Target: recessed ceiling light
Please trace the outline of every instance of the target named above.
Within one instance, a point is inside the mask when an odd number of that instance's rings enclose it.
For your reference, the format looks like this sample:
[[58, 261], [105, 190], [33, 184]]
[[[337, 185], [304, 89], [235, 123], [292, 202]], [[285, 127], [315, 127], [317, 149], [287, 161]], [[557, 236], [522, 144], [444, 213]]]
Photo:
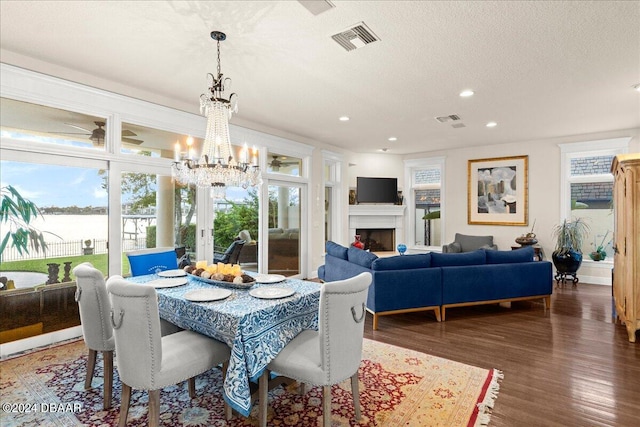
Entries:
[[338, 120], [343, 121], [348, 121], [351, 119], [347, 116], [342, 116], [338, 118], [340, 119]]
[[474, 95], [474, 91], [472, 90], [464, 90], [458, 95], [461, 97], [470, 97]]
[[497, 126], [497, 123], [492, 121], [493, 122], [489, 122], [486, 124], [486, 128], [487, 127], [491, 128]]
[[636, 84], [632, 86], [635, 90], [640, 92], [640, 83]]
[[389, 136], [388, 141], [397, 141], [397, 137], [390, 137]]

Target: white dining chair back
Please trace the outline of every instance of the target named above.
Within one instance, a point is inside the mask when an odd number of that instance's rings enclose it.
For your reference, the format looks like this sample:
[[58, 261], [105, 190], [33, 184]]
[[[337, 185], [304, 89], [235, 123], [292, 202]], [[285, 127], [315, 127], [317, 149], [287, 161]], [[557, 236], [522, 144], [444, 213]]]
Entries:
[[356, 419], [360, 419], [358, 372], [362, 356], [362, 351], [367, 292], [372, 280], [371, 273], [365, 272], [349, 279], [323, 284], [320, 293], [318, 320], [318, 331], [304, 330], [285, 346], [283, 350], [269, 363], [259, 381], [260, 406], [259, 411], [259, 424], [263, 427], [267, 425], [267, 398], [269, 371], [294, 379], [302, 383], [323, 386], [323, 412], [324, 426], [329, 427], [331, 423], [331, 386], [351, 377], [351, 385]]
[[322, 385], [329, 384], [335, 384], [349, 377], [358, 370], [361, 360], [363, 341], [364, 322], [366, 311], [366, 302], [368, 290], [372, 280], [370, 273], [363, 273], [347, 280], [325, 283], [321, 290], [319, 305], [318, 333], [322, 367], [324, 375]]
[[195, 397], [195, 376], [229, 360], [231, 350], [225, 344], [192, 331], [181, 331], [161, 338], [160, 322], [156, 290], [149, 285], [131, 283], [118, 276], [112, 276], [107, 282], [107, 287], [112, 303], [110, 317], [114, 331], [116, 354], [116, 361], [122, 385], [122, 393], [119, 426], [125, 426], [128, 412], [131, 388], [149, 390], [149, 425], [153, 427], [159, 424], [159, 389], [166, 387], [189, 379], [189, 395]]
[[102, 353], [104, 373], [103, 402], [104, 409], [108, 409], [111, 405], [111, 399], [113, 379], [113, 353], [115, 346], [112, 326], [110, 320], [110, 312], [111, 306], [108, 295], [103, 274], [90, 263], [86, 262], [74, 267], [73, 272], [76, 279], [76, 290], [75, 299], [79, 307], [79, 311], [84, 340], [89, 350], [85, 383], [85, 389], [91, 388], [98, 352]]

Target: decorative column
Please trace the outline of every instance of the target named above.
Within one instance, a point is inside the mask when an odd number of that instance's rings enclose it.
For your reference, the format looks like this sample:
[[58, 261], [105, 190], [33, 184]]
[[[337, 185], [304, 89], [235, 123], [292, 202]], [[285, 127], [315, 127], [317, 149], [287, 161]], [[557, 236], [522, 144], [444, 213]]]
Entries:
[[72, 262], [70, 261], [68, 262], [64, 262], [64, 273], [63, 282], [71, 282], [71, 279], [70, 275], [71, 267]]
[[175, 242], [174, 235], [174, 184], [171, 176], [165, 176], [157, 175], [157, 181], [156, 204], [156, 247], [173, 247]]
[[46, 283], [47, 284], [51, 284], [60, 283], [59, 278], [59, 270], [60, 264], [58, 263], [49, 263], [48, 266], [48, 279]]

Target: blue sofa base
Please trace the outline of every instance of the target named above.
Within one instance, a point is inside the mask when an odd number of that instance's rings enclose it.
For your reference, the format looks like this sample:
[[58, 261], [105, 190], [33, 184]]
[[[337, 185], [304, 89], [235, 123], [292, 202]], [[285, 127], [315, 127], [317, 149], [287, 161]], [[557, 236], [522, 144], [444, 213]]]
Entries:
[[425, 307], [411, 308], [406, 309], [392, 310], [388, 311], [376, 312], [369, 308], [365, 309], [373, 316], [372, 330], [378, 330], [378, 321], [380, 316], [392, 315], [397, 314], [404, 314], [416, 312], [429, 311], [434, 311], [435, 316], [437, 321], [439, 322], [444, 319], [441, 318], [441, 313], [445, 311], [439, 306], [429, 306]]
[[545, 309], [550, 308], [550, 299], [552, 292], [552, 263], [545, 261], [533, 261], [534, 252], [532, 247], [511, 251], [489, 251], [479, 250], [467, 253], [453, 254], [428, 253], [380, 258], [356, 248], [347, 248], [328, 241], [325, 262], [318, 270], [319, 278], [325, 281], [343, 280], [365, 271], [372, 273], [372, 280], [367, 299], [367, 309], [373, 316], [373, 330], [377, 330], [379, 316], [426, 311], [433, 311], [437, 321], [445, 321], [446, 308], [527, 300], [543, 299]]
[[537, 296], [514, 297], [499, 299], [483, 301], [478, 301], [458, 303], [444, 304], [440, 307], [440, 315], [443, 322], [445, 320], [446, 312], [446, 308], [462, 307], [467, 306], [490, 304], [497, 304], [507, 302], [511, 302], [529, 300], [533, 300], [542, 299], [544, 303], [545, 310], [550, 309], [551, 295], [535, 295]]

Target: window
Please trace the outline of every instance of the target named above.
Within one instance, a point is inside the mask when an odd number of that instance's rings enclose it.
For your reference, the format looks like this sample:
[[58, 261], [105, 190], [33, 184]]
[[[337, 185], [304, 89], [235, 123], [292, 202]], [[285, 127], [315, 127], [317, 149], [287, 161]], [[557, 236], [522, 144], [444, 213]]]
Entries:
[[15, 100], [7, 98], [0, 98], [1, 123], [0, 128], [2, 137], [11, 139], [15, 141], [82, 148], [104, 151], [106, 119], [104, 118]]
[[610, 172], [611, 163], [615, 155], [627, 151], [629, 138], [620, 138], [609, 140], [561, 145], [562, 161], [562, 210], [564, 218], [573, 219], [582, 218], [588, 225], [590, 230], [583, 244], [582, 250], [585, 260], [589, 259], [588, 255], [601, 247], [606, 253], [605, 262], [611, 262], [613, 257], [612, 242], [614, 223], [612, 200], [613, 178]]
[[405, 161], [405, 181], [411, 187], [407, 193], [408, 215], [409, 219], [407, 233], [407, 240], [412, 248], [425, 248], [440, 247], [442, 243], [443, 229], [442, 201], [444, 192], [442, 178], [444, 171], [444, 157]]
[[324, 241], [339, 241], [339, 233], [341, 225], [339, 211], [341, 209], [340, 174], [341, 157], [337, 154], [326, 151], [323, 152], [324, 168]]
[[269, 153], [267, 161], [267, 173], [276, 173], [299, 177], [302, 176], [302, 159], [291, 156], [287, 156], [275, 153]]

